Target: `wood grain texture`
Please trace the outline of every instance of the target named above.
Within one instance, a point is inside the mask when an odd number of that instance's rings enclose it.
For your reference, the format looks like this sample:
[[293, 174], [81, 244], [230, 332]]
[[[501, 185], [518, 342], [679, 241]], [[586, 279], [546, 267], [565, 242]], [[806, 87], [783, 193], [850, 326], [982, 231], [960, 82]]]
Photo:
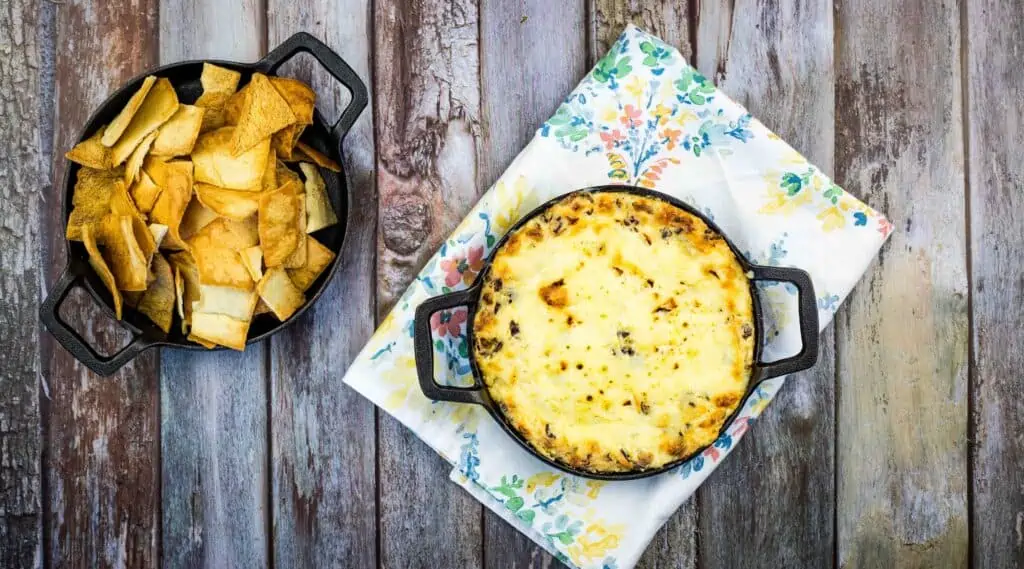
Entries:
[[657, 36], [680, 50], [684, 57], [692, 61], [694, 50], [691, 36], [693, 16], [690, 12], [691, 2], [676, 0], [589, 0], [591, 6], [590, 63], [603, 56], [621, 33], [627, 24], [632, 23], [644, 30]]
[[[169, 567], [261, 567], [269, 563], [268, 381], [265, 368], [268, 347], [266, 343], [248, 346], [244, 353], [226, 351], [210, 353], [167, 350], [163, 355], [161, 373], [161, 411], [163, 530], [163, 563]], [[160, 61], [166, 63], [202, 57], [254, 62], [265, 50], [265, 14], [260, 0], [215, 3], [201, 0], [161, 0]]]
[[[590, 0], [590, 45], [589, 62], [592, 63], [604, 55], [621, 33], [627, 24], [632, 23], [656, 35], [679, 50], [689, 60], [692, 56], [695, 47], [691, 44], [691, 16], [688, 3], [668, 0], [631, 0], [624, 2], [617, 0]], [[659, 569], [668, 568], [689, 569], [697, 566], [697, 523], [698, 517], [696, 500], [692, 499], [684, 503], [655, 536], [637, 565], [638, 569]]]
[[1024, 14], [1018, 1], [1007, 0], [983, 3], [966, 3], [966, 95], [970, 219], [971, 285], [973, 313], [973, 431], [973, 505], [971, 517], [974, 568], [984, 569], [1024, 566], [1024, 470], [1024, 442], [1019, 435], [1024, 429], [1024, 407], [1021, 402], [1021, 370], [1024, 365], [1024, 343], [1020, 332], [1024, 324], [1024, 229], [1017, 214], [1024, 206], [1024, 165], [1021, 161], [1021, 150], [1024, 146], [1024, 78], [1018, 54], [1024, 53]]
[[[376, 209], [372, 107], [367, 108], [344, 142], [344, 167], [352, 199], [352, 210], [340, 269], [313, 309], [291, 328], [271, 340], [271, 413], [272, 489], [274, 564], [278, 567], [376, 567], [375, 410], [369, 402], [341, 382], [342, 375], [373, 331]], [[328, 44], [368, 83], [372, 42], [370, 31], [370, 3], [366, 0], [311, 0], [301, 3], [273, 0], [268, 3], [268, 39], [271, 48], [297, 31], [308, 31]], [[309, 81], [318, 94], [318, 109], [332, 123], [350, 99], [347, 92], [309, 56], [283, 66], [280, 73]]]
[[837, 425], [837, 548], [840, 567], [964, 567], [968, 565], [967, 458], [968, 397], [967, 392], [968, 327], [959, 9], [955, 4], [924, 1], [837, 1], [836, 22], [837, 177], [855, 194], [884, 211], [897, 227], [876, 264], [869, 271], [837, 319], [838, 418]]
[[[779, 395], [746, 436], [737, 450], [698, 491], [701, 535], [700, 548], [701, 566], [709, 568], [773, 567], [829, 567], [833, 565], [834, 467], [834, 331], [830, 326], [821, 337], [818, 363], [813, 370], [788, 377]], [[834, 118], [832, 0], [801, 0], [794, 2], [760, 2], [740, 0], [732, 6], [722, 2], [702, 3], [696, 31], [702, 42], [697, 49], [702, 72], [717, 78], [719, 87], [825, 172], [832, 173], [833, 163]], [[722, 36], [730, 38], [726, 52], [706, 51], [723, 57], [722, 62], [701, 55], [705, 44], [718, 45]], [[732, 540], [720, 538], [733, 533], [741, 534], [751, 547], [737, 547]], [[764, 523], [768, 520], [787, 520], [783, 523]]]
[[[479, 194], [477, 167], [480, 108], [478, 41], [478, 7], [474, 0], [438, 2], [427, 0], [378, 0], [375, 4], [375, 126], [377, 146], [377, 185], [379, 192], [377, 291], [378, 316], [386, 313], [429, 256], [469, 210]], [[385, 414], [380, 414], [379, 429], [380, 564], [385, 567], [476, 567], [482, 564], [481, 507], [465, 492], [447, 480], [451, 467], [400, 423]]]
[[[545, 0], [483, 0], [480, 7], [480, 68], [482, 92], [483, 144], [478, 171], [478, 186], [486, 189], [501, 175], [511, 161], [530, 140], [543, 121], [550, 117], [566, 95], [586, 73], [586, 7], [583, 0], [552, 3]], [[537, 568], [558, 564], [548, 553], [523, 534], [489, 510], [484, 509], [485, 568]]]
[[[158, 357], [154, 351], [142, 355], [110, 378], [94, 376], [44, 332], [41, 343], [42, 376], [51, 398], [44, 401], [44, 467], [47, 492], [47, 519], [44, 524], [47, 564], [54, 566], [122, 567], [153, 567], [157, 562], [159, 522]], [[125, 81], [156, 63], [157, 6], [154, 0], [107, 2], [76, 0], [55, 5], [55, 79], [54, 186], [45, 188], [42, 225], [44, 265], [49, 269], [48, 282], [53, 282], [65, 263], [64, 221], [60, 210], [64, 192], [60, 185], [66, 164], [62, 154], [74, 144], [90, 113]], [[62, 314], [102, 351], [113, 351], [126, 341], [127, 331], [105, 317], [90, 297], [82, 292], [67, 300]]]
[[40, 206], [44, 188], [49, 185], [50, 151], [40, 152], [47, 134], [44, 125], [50, 120], [48, 103], [41, 103], [45, 94], [52, 96], [50, 76], [41, 72], [52, 43], [52, 35], [41, 20], [48, 17], [36, 0], [15, 0], [0, 6], [0, 84], [5, 86], [0, 93], [0, 267], [0, 332], [5, 346], [0, 355], [0, 482], [0, 567], [37, 567], [42, 562], [42, 501], [40, 464], [41, 444], [39, 398], [39, 364], [37, 312], [40, 300], [41, 263], [40, 258]]

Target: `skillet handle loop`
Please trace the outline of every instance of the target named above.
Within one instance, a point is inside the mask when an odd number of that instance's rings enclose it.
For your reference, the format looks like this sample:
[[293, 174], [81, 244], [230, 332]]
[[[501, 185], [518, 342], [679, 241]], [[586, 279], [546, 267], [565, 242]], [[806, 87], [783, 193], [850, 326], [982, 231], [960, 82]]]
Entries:
[[794, 284], [798, 291], [798, 305], [801, 346], [800, 352], [793, 356], [769, 363], [758, 362], [760, 369], [759, 379], [763, 380], [790, 374], [810, 368], [816, 363], [818, 355], [818, 343], [819, 335], [817, 302], [812, 282], [809, 274], [799, 268], [767, 266], [753, 266], [754, 281], [788, 282]]
[[84, 275], [72, 265], [68, 265], [40, 307], [40, 318], [45, 326], [64, 348], [96, 374], [103, 376], [111, 375], [153, 344], [140, 333], [135, 333], [130, 343], [111, 356], [104, 356], [100, 354], [60, 316], [59, 310], [73, 287], [80, 286]]
[[356, 73], [339, 55], [318, 39], [306, 32], [299, 32], [290, 37], [263, 58], [256, 66], [263, 72], [268, 74], [275, 73], [282, 64], [301, 52], [309, 53], [336, 79], [351, 93], [351, 100], [336, 123], [330, 128], [339, 144], [368, 104], [368, 95], [366, 86]]
[[478, 285], [467, 289], [428, 299], [416, 308], [414, 322], [414, 351], [417, 374], [421, 389], [426, 397], [433, 400], [486, 405], [483, 395], [483, 386], [474, 374], [474, 385], [470, 387], [455, 387], [438, 384], [434, 376], [434, 350], [431, 333], [430, 322], [432, 315], [444, 309], [475, 304], [479, 290]]

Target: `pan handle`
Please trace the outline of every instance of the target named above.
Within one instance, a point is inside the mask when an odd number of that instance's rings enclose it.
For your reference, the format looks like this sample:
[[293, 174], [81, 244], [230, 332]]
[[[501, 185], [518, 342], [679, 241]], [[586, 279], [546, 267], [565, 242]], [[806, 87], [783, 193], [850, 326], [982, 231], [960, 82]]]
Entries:
[[256, 64], [257, 68], [268, 74], [275, 73], [282, 64], [300, 52], [308, 53], [318, 60], [323, 67], [351, 93], [351, 100], [337, 121], [331, 128], [332, 133], [340, 144], [368, 103], [368, 95], [366, 86], [353, 69], [335, 52], [317, 38], [306, 32], [299, 32], [287, 39]]
[[819, 336], [817, 302], [812, 282], [808, 273], [798, 268], [767, 266], [752, 266], [755, 281], [789, 282], [795, 285], [798, 291], [798, 307], [801, 342], [801, 350], [796, 355], [773, 362], [767, 363], [757, 362], [760, 369], [759, 381], [789, 374], [808, 369], [816, 363], [818, 355], [818, 340]]
[[66, 268], [40, 307], [40, 317], [44, 325], [65, 349], [81, 362], [94, 372], [102, 376], [111, 375], [143, 351], [153, 345], [153, 341], [147, 338], [143, 334], [136, 332], [130, 343], [111, 356], [104, 356], [98, 353], [87, 341], [62, 319], [59, 313], [60, 307], [73, 287], [80, 286], [84, 275], [71, 264]]
[[483, 395], [483, 386], [474, 373], [474, 385], [470, 387], [455, 387], [438, 384], [434, 376], [434, 349], [431, 336], [430, 321], [433, 314], [445, 309], [461, 306], [471, 306], [475, 304], [479, 290], [479, 285], [463, 290], [428, 299], [416, 308], [414, 322], [414, 351], [417, 374], [421, 389], [427, 398], [434, 400], [486, 405]]

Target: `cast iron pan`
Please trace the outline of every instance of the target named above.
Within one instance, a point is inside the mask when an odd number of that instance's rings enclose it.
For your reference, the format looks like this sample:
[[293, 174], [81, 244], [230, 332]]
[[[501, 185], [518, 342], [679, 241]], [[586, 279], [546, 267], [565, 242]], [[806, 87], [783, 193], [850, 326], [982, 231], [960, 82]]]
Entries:
[[[509, 423], [483, 384], [473, 350], [473, 325], [475, 310], [494, 255], [511, 235], [526, 222], [566, 196], [555, 198], [535, 209], [516, 223], [499, 241], [488, 256], [474, 284], [466, 289], [426, 300], [416, 308], [414, 326], [414, 348], [418, 379], [423, 392], [429, 399], [483, 405], [514, 440], [542, 461], [559, 469], [584, 477], [609, 480], [636, 479], [655, 475], [671, 469], [702, 452], [710, 445], [698, 449], [689, 455], [658, 468], [606, 473], [592, 472], [572, 467], [539, 453]], [[688, 212], [704, 221], [710, 229], [722, 236], [746, 272], [753, 275], [750, 286], [753, 308], [755, 339], [754, 370], [743, 399], [721, 427], [720, 434], [728, 429], [756, 387], [763, 381], [810, 368], [816, 363], [818, 348], [818, 320], [816, 300], [811, 279], [805, 271], [795, 268], [754, 265], [749, 262], [717, 226], [703, 214], [681, 201], [659, 192], [632, 186], [608, 185], [582, 189], [577, 192], [615, 192], [635, 194], [667, 202]], [[765, 341], [761, 306], [755, 285], [756, 281], [789, 282], [797, 286], [799, 297], [799, 322], [802, 346], [799, 354], [773, 362], [762, 362], [761, 357]], [[455, 387], [438, 384], [433, 374], [433, 350], [430, 326], [430, 317], [438, 311], [466, 305], [469, 312], [467, 326], [471, 365], [474, 385], [470, 387]]]
[[[133, 339], [119, 351], [109, 356], [102, 355], [60, 317], [59, 308], [73, 287], [83, 286], [110, 316], [114, 317], [112, 297], [88, 263], [88, 254], [82, 242], [68, 241], [68, 264], [40, 308], [41, 319], [45, 326], [70, 353], [96, 373], [109, 376], [143, 351], [154, 346], [167, 346], [189, 349], [207, 349], [188, 340], [180, 331], [177, 321], [167, 335], [142, 314], [124, 306], [122, 324], [132, 332]], [[314, 114], [314, 123], [305, 129], [301, 140], [341, 163], [341, 145], [344, 137], [366, 106], [368, 99], [366, 87], [349, 65], [323, 43], [307, 33], [298, 33], [288, 39], [256, 63], [208, 60], [212, 63], [242, 72], [240, 87], [247, 83], [254, 72], [273, 75], [282, 64], [301, 52], [309, 53], [351, 93], [352, 99], [335, 124], [329, 126], [317, 110]], [[331, 202], [339, 218], [338, 225], [315, 232], [315, 238], [337, 254], [334, 260], [307, 292], [307, 302], [283, 323], [267, 315], [255, 317], [250, 327], [247, 343], [258, 342], [288, 327], [316, 302], [337, 269], [350, 215], [351, 196], [344, 174], [321, 169]], [[200, 77], [203, 64], [201, 60], [170, 64], [137, 76], [112, 95], [87, 122], [77, 140], [83, 140], [117, 115], [148, 75], [169, 78], [182, 103], [192, 104], [202, 92]], [[74, 185], [79, 165], [68, 162], [63, 182], [63, 212], [65, 223], [70, 215]]]

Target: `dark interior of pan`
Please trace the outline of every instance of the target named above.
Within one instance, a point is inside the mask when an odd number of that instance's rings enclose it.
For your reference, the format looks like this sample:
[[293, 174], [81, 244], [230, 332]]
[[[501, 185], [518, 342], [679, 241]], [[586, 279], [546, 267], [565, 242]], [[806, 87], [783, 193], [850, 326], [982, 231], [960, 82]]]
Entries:
[[[317, 299], [337, 268], [346, 231], [350, 203], [344, 174], [320, 168], [332, 204], [339, 219], [338, 224], [313, 233], [313, 237], [335, 253], [337, 257], [306, 292], [307, 302], [285, 322], [280, 322], [269, 313], [255, 316], [250, 325], [248, 343], [258, 341], [297, 320]], [[92, 117], [84, 128], [80, 140], [87, 138], [100, 128], [113, 120], [148, 75], [167, 78], [173, 85], [182, 104], [193, 104], [202, 92], [200, 77], [204, 62], [195, 61], [168, 65], [135, 78], [110, 97]], [[206, 349], [186, 339], [182, 332], [176, 312], [170, 333], [166, 335], [144, 315], [125, 305], [123, 312], [123, 322], [150, 341], [190, 348]], [[114, 313], [112, 296], [88, 264], [88, 255], [83, 243], [72, 240], [69, 245], [69, 264], [82, 273], [85, 287], [113, 319]], [[301, 140], [341, 164], [340, 140], [329, 131], [318, 110], [314, 117], [314, 123], [304, 130]], [[80, 166], [69, 162], [64, 182], [65, 186], [63, 210], [65, 225], [70, 214], [74, 184]], [[261, 70], [258, 64], [242, 64], [224, 61], [210, 62], [243, 73], [239, 88], [248, 83], [253, 72]], [[297, 163], [288, 165], [298, 173]]]

